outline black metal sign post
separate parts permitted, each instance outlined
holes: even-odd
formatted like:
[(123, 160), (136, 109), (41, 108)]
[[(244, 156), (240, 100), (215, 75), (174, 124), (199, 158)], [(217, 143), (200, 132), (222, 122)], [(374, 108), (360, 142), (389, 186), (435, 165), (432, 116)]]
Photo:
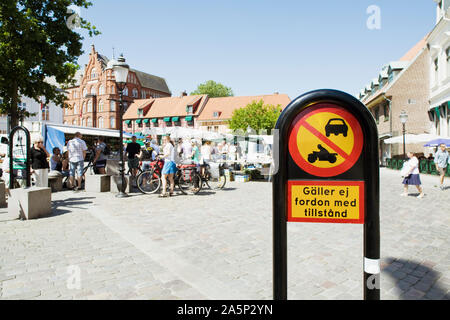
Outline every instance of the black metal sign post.
[(317, 90), (303, 95), (292, 101), (282, 113), (276, 125), (279, 137), (278, 144), (279, 153), (273, 156), (277, 169), (273, 178), (273, 294), (275, 300), (287, 300), (287, 222), (336, 223), (364, 224), (364, 266), (364, 300), (380, 300), (380, 262), (379, 191), (378, 133), (375, 121), (369, 110), (358, 100), (349, 94), (334, 90)]
[[(10, 133), (9, 138), (9, 156), (10, 160), (9, 165), (10, 173), (9, 189), (14, 189), (14, 185), (15, 179), (14, 171), (15, 153), (16, 147), (20, 148), (22, 158), (17, 159), (16, 162), (24, 162), (25, 166), (25, 174), (26, 186), (28, 189), (31, 185), (31, 168), (30, 164), (31, 158), (31, 140), (29, 131), (27, 128), (20, 126), (13, 128)], [(14, 139), (16, 132), (18, 136), (17, 144), (14, 143)], [(25, 146), (22, 142), (25, 137)], [(16, 169), (22, 172), (23, 168)], [(22, 131), (22, 135), (20, 134)], [(22, 157), (25, 156), (25, 158)]]

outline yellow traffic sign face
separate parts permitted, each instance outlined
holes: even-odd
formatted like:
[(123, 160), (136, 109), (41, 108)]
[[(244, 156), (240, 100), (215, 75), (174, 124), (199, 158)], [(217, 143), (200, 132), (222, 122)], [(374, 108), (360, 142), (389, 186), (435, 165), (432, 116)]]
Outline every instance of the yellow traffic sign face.
[(354, 116), (339, 106), (329, 105), (323, 105), (313, 110), (300, 113), (294, 121), (293, 125), (289, 138), (289, 150), (292, 157), (298, 166), (305, 171), (313, 175), (321, 177), (329, 177), (338, 175), (350, 169), (358, 160), (362, 151), (363, 145), (363, 133), (359, 123)]
[(364, 182), (360, 181), (288, 181), (288, 221), (293, 222), (341, 223), (353, 223), (360, 224), (364, 223)]

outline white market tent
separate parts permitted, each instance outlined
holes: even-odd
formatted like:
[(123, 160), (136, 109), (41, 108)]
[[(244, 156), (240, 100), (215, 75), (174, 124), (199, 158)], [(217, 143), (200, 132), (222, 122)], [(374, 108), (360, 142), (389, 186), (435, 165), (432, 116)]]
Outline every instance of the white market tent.
[[(435, 135), (429, 134), (421, 134), (417, 135), (413, 134), (406, 134), (405, 137), (405, 143), (408, 144), (414, 144), (427, 142), (431, 140), (437, 139), (440, 137)], [(403, 143), (403, 135), (399, 136), (398, 136), (384, 140), (385, 145), (386, 144), (399, 144)]]

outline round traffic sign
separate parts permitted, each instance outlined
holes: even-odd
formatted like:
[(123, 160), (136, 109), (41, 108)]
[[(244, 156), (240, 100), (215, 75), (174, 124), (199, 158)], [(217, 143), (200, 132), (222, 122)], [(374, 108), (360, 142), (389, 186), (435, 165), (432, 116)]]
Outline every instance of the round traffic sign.
[(359, 158), (363, 148), (363, 133), (358, 120), (349, 112), (340, 106), (332, 104), (319, 104), (312, 108), (308, 108), (297, 115), (292, 124), (289, 134), (289, 151), (293, 159), (298, 166), (306, 172), (312, 175), (320, 177), (331, 177), (336, 176), (345, 172), (352, 168)]

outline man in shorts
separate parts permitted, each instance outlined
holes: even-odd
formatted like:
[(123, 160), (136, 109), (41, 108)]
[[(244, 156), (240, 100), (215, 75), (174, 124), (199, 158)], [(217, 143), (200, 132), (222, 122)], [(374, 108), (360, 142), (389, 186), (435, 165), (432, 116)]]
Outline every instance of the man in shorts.
[(75, 187), (74, 183), (75, 173), (77, 173), (77, 179), (78, 185), (73, 189), (77, 190), (81, 188), (82, 178), (84, 166), (84, 160), (86, 156), (87, 147), (85, 141), (81, 140), (82, 136), (80, 132), (76, 132), (74, 138), (68, 142), (67, 148), (68, 150), (69, 166), (70, 170), (69, 183), (71, 188)]
[(128, 143), (126, 149), (126, 153), (128, 160), (128, 165), (131, 170), (131, 174), (135, 177), (137, 174), (138, 169), (139, 165), (139, 156), (141, 152), (141, 146), (136, 141), (136, 136), (132, 136), (132, 142)]
[(444, 187), (444, 180), (447, 167), (448, 163), (450, 163), (450, 158), (449, 154), (446, 149), (446, 145), (442, 143), (439, 147), (439, 149), (434, 156), (434, 162), (436, 166), (436, 168), (440, 176), (440, 189), (442, 190), (446, 189)]

